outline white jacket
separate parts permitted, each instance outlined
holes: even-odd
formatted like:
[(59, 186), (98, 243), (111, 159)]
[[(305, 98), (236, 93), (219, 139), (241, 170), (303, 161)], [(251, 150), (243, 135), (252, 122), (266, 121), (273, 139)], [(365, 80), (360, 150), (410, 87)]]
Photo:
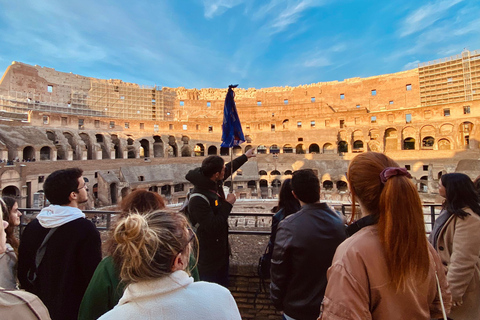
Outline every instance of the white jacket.
[(207, 320), (216, 319), (231, 319), (240, 320), (241, 318), (236, 302), (228, 289), (214, 283), (204, 282), (193, 282), (193, 278), (189, 277), (187, 273), (183, 271), (176, 271), (168, 276), (153, 280), (145, 281), (128, 285), (124, 293), (117, 306), (98, 319), (101, 320), (124, 320), (172, 319), (180, 320), (185, 319)]

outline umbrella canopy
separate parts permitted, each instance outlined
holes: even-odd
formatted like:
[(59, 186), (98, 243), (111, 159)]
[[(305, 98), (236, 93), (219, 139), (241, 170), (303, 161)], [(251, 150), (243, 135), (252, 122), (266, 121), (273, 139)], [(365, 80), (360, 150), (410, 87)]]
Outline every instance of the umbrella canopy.
[(224, 108), (224, 114), (222, 128), (222, 142), (221, 147), (232, 147), (237, 146), (246, 141), (245, 140), (240, 121), (237, 111), (234, 99), (235, 95), (233, 89), (239, 85), (230, 85), (225, 99)]

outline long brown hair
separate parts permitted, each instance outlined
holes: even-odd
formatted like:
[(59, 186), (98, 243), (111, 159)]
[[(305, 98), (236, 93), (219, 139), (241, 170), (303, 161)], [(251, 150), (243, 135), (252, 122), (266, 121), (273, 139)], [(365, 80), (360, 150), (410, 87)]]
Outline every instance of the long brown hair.
[(380, 179), (380, 174), (386, 167), (400, 167), (397, 163), (382, 153), (368, 152), (359, 155), (352, 160), (348, 169), (348, 179), (352, 192), (353, 209), (352, 215), (355, 211), (355, 197), (357, 197), (365, 210), (370, 214), (378, 218), (378, 228), (380, 240), (382, 245), (390, 277), (397, 291), (404, 289), (406, 282), (410, 279), (421, 281), (427, 277), (429, 270), (429, 255), (423, 217), (423, 209), (419, 195), (412, 181), (404, 175), (397, 175), (390, 178), (383, 184)]
[(3, 219), (3, 220), (9, 222), (9, 225), (5, 230), (7, 241), (12, 247), (17, 253), (19, 245), (19, 241), (15, 236), (15, 230), (16, 226), (13, 225), (10, 218), (12, 209), (16, 202), (18, 201), (12, 197), (4, 196), (1, 203), (2, 209), (3, 215), (2, 213)]

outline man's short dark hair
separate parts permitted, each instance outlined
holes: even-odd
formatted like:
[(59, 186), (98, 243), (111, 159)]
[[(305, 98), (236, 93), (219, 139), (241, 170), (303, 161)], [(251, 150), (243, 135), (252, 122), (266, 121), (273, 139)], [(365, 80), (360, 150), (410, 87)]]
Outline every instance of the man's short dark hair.
[(58, 170), (50, 174), (46, 179), (43, 186), (46, 197), (51, 204), (58, 205), (65, 205), (70, 203), (69, 195), (73, 192), (78, 192), (79, 185), (78, 180), (83, 174), (83, 170), (79, 168), (70, 168), (62, 170)]
[(318, 178), (315, 174), (312, 169), (304, 169), (293, 172), (291, 183), (292, 188), (297, 198), (301, 201), (305, 203), (314, 203), (319, 201), (320, 197), (320, 183)]
[(201, 169), (204, 175), (209, 178), (213, 176), (216, 172), (221, 172), (224, 167), (224, 161), (222, 157), (216, 155), (212, 155), (203, 160), (202, 164)]

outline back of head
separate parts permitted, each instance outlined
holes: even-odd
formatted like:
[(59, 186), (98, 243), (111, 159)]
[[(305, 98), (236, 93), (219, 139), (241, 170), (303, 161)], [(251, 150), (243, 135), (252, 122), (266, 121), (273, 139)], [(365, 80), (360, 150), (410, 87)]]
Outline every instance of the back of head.
[(204, 175), (209, 178), (213, 175), (218, 172), (221, 172), (224, 166), (224, 161), (222, 157), (216, 155), (212, 155), (204, 159), (201, 166), (201, 169)]
[(126, 284), (159, 278), (172, 273), (172, 267), (176, 256), (185, 251), (189, 244), (188, 223), (184, 215), (172, 212), (160, 211), (155, 211), (145, 215), (135, 214), (131, 214), (120, 221), (114, 231), (114, 237), (118, 244), (113, 256), (116, 261), (120, 261), (120, 277)]
[[(429, 269), (429, 257), (423, 217), (423, 209), (417, 190), (404, 169), (400, 169), (397, 163), (382, 153), (366, 152), (355, 157), (351, 162), (348, 169), (348, 179), (352, 193), (353, 203), (357, 197), (363, 208), (370, 214), (377, 218), (379, 234), (390, 275), (397, 290), (403, 288), (409, 278), (423, 279), (427, 276)], [(398, 168), (398, 171), (394, 169), (392, 171), (397, 173), (391, 176), (383, 183), (380, 175), (388, 168)]]
[(305, 203), (315, 203), (319, 201), (320, 197), (320, 183), (318, 178), (315, 174), (312, 169), (302, 169), (294, 172), (292, 178), (291, 185), (296, 197), (301, 201)]
[(165, 204), (162, 196), (157, 193), (149, 191), (143, 189), (139, 189), (133, 191), (124, 198), (121, 203), (121, 209), (122, 215), (127, 215), (130, 213), (139, 213), (141, 214), (165, 208)]
[(279, 194), (279, 202), (277, 207), (277, 211), (283, 208), (285, 217), (293, 213), (294, 213), (300, 209), (300, 204), (298, 200), (293, 196), (292, 191), (292, 187), (291, 183), (292, 179), (288, 178), (283, 181)]
[(446, 199), (444, 206), (447, 211), (458, 216), (463, 217), (468, 214), (462, 208), (468, 207), (476, 213), (480, 215), (479, 196), (474, 184), (468, 176), (462, 173), (449, 173), (441, 176), (441, 180), (442, 184), (445, 188), (446, 194)]
[(79, 168), (68, 168), (70, 169), (59, 170), (54, 172), (49, 175), (45, 181), (43, 186), (46, 198), (48, 199), (51, 204), (58, 205), (65, 205), (70, 203), (70, 199), (69, 199), (71, 192), (77, 192), (79, 187), (78, 178), (82, 177), (83, 171)]

